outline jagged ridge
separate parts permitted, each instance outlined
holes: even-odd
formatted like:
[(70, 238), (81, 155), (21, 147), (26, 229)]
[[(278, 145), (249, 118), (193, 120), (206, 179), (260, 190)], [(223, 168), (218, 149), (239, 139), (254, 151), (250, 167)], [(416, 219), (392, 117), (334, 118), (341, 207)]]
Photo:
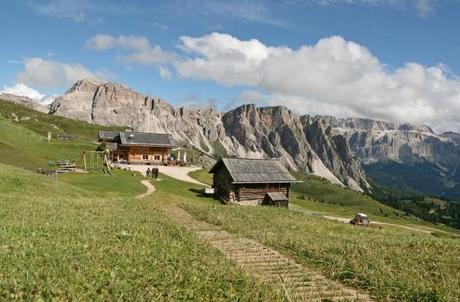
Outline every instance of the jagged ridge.
[(200, 109), (176, 108), (157, 97), (148, 97), (136, 92), (121, 84), (100, 82), (93, 80), (80, 80), (62, 96), (57, 98), (51, 106), (50, 113), (103, 125), (122, 125), (132, 127), (140, 131), (165, 132), (172, 133), (176, 140), (184, 142), (212, 155), (222, 148), (230, 155), (253, 158), (275, 157), (280, 158), (290, 169), (306, 171), (326, 178), (338, 184), (345, 185), (357, 190), (368, 190), (368, 184), (358, 159), (354, 156), (345, 139), (342, 135), (333, 132), (331, 128), (321, 120), (306, 116), (298, 116), (283, 106), (258, 108), (254, 105), (244, 105), (223, 114), (213, 109)]

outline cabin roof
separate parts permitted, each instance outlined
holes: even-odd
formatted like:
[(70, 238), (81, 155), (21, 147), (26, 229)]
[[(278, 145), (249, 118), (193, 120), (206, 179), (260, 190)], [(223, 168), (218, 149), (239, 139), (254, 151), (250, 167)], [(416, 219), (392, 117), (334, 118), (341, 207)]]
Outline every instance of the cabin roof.
[(139, 132), (125, 131), (99, 131), (99, 140), (113, 141), (119, 144), (112, 147), (118, 147), (118, 145), (131, 146), (161, 147), (175, 147), (176, 143), (170, 134), (154, 133)]
[(283, 166), (279, 160), (271, 159), (253, 159), (231, 158), (223, 158), (216, 163), (208, 173), (214, 173), (223, 166), (227, 169), (231, 176), (234, 184), (253, 183), (293, 183), (298, 181), (291, 175), (284, 165)]
[(107, 143), (106, 146), (110, 151), (116, 151), (118, 148), (118, 144), (116, 143)]
[(288, 201), (288, 199), (285, 194), (284, 194), (280, 192), (267, 192), (266, 194), (271, 200), (275, 202), (278, 201)]
[(120, 137), (121, 145), (129, 146), (133, 145), (153, 147), (175, 147), (176, 143), (170, 134), (153, 133), (133, 132), (120, 132)]
[(117, 131), (104, 131), (100, 130), (98, 136), (99, 136), (99, 140), (114, 140), (119, 136), (119, 132)]

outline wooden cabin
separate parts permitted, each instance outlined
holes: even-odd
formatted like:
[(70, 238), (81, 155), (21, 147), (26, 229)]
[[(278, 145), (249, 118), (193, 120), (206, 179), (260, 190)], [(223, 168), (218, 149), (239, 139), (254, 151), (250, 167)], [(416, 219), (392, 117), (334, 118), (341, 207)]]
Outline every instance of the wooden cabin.
[(296, 180), (279, 160), (275, 160), (230, 158), (223, 158), (216, 163), (211, 169), (209, 173), (213, 173), (213, 187), (216, 192), (216, 196), (226, 202), (247, 205), (268, 205), (288, 207), (290, 188), (291, 183), (297, 182)]
[(176, 143), (170, 134), (153, 133), (149, 133), (129, 131), (99, 131), (99, 141), (105, 143), (110, 152), (110, 159), (115, 162), (126, 162), (132, 164), (160, 164), (167, 161), (170, 150), (176, 146)]

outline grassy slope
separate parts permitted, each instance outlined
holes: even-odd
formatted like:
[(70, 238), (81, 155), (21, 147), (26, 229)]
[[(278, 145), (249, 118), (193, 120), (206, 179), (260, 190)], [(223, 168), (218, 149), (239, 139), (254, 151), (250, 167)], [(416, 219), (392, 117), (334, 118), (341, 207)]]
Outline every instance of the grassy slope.
[(54, 139), (58, 133), (66, 133), (72, 135), (74, 140), (78, 141), (95, 142), (97, 139), (97, 134), (98, 130), (111, 130), (124, 129), (124, 127), (106, 127), (87, 123), (53, 115), (42, 113), (21, 105), (15, 104), (11, 102), (0, 100), (0, 114), (4, 117), (10, 119), (12, 114), (14, 114), (18, 117), (20, 125), (31, 130), (44, 137), (46, 137), (48, 132), (51, 132)]
[(279, 249), (303, 262), (320, 270), (331, 277), (339, 279), (351, 285), (367, 288), (381, 299), (393, 298), (397, 300), (428, 301), (455, 301), (460, 294), (458, 262), (460, 247), (460, 240), (451, 238), (437, 238), (431, 235), (386, 227), (382, 228), (377, 227), (363, 228), (325, 220), (315, 216), (309, 216), (283, 209), (264, 207), (245, 207), (221, 205), (214, 200), (200, 197), (198, 193), (201, 187), (181, 182), (162, 176), (163, 180), (155, 183), (158, 189), (153, 198), (158, 202), (176, 202), (196, 216), (232, 232), (243, 234)]
[(81, 173), (71, 173), (58, 176), (60, 181), (82, 188), (90, 192), (96, 197), (131, 197), (139, 195), (145, 191), (145, 187), (140, 182), (140, 180), (145, 178), (137, 173), (121, 170), (112, 170), (112, 175), (105, 175), (100, 171), (93, 171), (87, 174)]
[[(253, 281), (227, 261), (217, 252), (183, 230), (177, 228), (152, 207), (152, 203), (147, 200), (135, 200), (131, 198), (104, 198), (94, 197), (97, 188), (86, 183), (78, 187), (7, 165), (0, 164), (0, 268), (0, 300), (15, 299), (32, 300), (36, 298), (66, 300), (217, 300), (268, 300), (277, 298), (270, 290)], [(100, 184), (109, 188), (114, 188), (113, 184), (103, 184), (110, 178), (97, 178)], [(135, 177), (131, 177), (132, 182), (139, 182)]]
[(90, 143), (70, 141), (71, 142), (55, 141), (48, 143), (46, 138), (40, 135), (35, 132), (10, 121), (0, 116), (0, 147), (2, 151), (0, 154), (0, 162), (26, 168), (30, 168), (47, 167), (49, 161), (55, 161), (61, 159), (68, 159), (79, 160), (83, 150), (94, 150), (96, 146)]
[[(11, 164), (28, 169), (43, 168), (47, 167), (49, 161), (55, 161), (61, 159), (67, 159), (76, 160), (78, 164), (82, 164), (81, 161), (82, 152), (86, 150), (95, 150), (98, 130), (105, 129), (118, 129), (113, 127), (104, 127), (61, 117), (44, 114), (23, 106), (9, 102), (0, 100), (0, 147), (2, 151), (0, 154), (0, 163)], [(47, 133), (51, 132), (54, 139), (58, 133), (67, 133), (73, 135), (73, 141), (62, 141), (53, 139), (49, 144), (47, 141)], [(19, 122), (14, 122), (11, 117), (12, 113), (18, 117)]]
[[(229, 231), (241, 233), (282, 250), (296, 258), (350, 284), (368, 288), (380, 298), (391, 296), (399, 300), (454, 301), (460, 294), (458, 267), (460, 244), (458, 239), (442, 238), (391, 228), (358, 228), (280, 209), (260, 207), (255, 208), (223, 206), (212, 200), (198, 196), (199, 187), (165, 177), (155, 184), (159, 191), (143, 201), (128, 199), (129, 194), (137, 194), (140, 189), (135, 183), (140, 179), (125, 172), (107, 178), (96, 173), (74, 176), (69, 174), (58, 181), (0, 164), (0, 215), (2, 219), (0, 242), (8, 242), (0, 246), (0, 298), (41, 296), (46, 297), (75, 298), (85, 300), (116, 298), (127, 293), (126, 299), (197, 299), (204, 296), (210, 299), (247, 300), (254, 295), (262, 300), (273, 299), (272, 293), (249, 279), (224, 260), (212, 249), (196, 241), (193, 237), (172, 225), (155, 209), (163, 203), (173, 202), (178, 203), (196, 216), (221, 226)], [(22, 126), (3, 120), (3, 129), (19, 131), (17, 137), (4, 136), (15, 152), (24, 152), (19, 156), (2, 146), (4, 160), (19, 166), (26, 160), (60, 156), (65, 144), (55, 146), (36, 144), (37, 133), (17, 130)], [(331, 213), (354, 212), (357, 206), (355, 198), (345, 194), (337, 200), (335, 194), (313, 189), (301, 191), (298, 187), (293, 195), (304, 195), (304, 199), (293, 198), (293, 203), (298, 207)], [(26, 135), (34, 138), (29, 153), (16, 148), (26, 140)], [(122, 178), (128, 188), (117, 185)], [(210, 177), (201, 171), (202, 181)], [(316, 201), (318, 194), (324, 199), (323, 203)], [(127, 195), (121, 198), (115, 196), (123, 192)], [(348, 198), (347, 205), (339, 206)], [(366, 206), (376, 205), (367, 201)]]
[(213, 180), (212, 178), (212, 174), (209, 174), (209, 169), (208, 169), (204, 168), (206, 169), (202, 169), (194, 171), (189, 173), (190, 176), (203, 183), (210, 185), (212, 185)]
[[(304, 182), (292, 185), (291, 201), (291, 208), (297, 210), (316, 215), (326, 215), (343, 217), (351, 219), (356, 212), (363, 212), (369, 214), (371, 219), (382, 222), (393, 223), (435, 231), (442, 230), (450, 232), (457, 232), (449, 227), (434, 225), (434, 224), (408, 217), (402, 212), (387, 206), (377, 201), (366, 195), (334, 185), (328, 181), (315, 176), (295, 173), (295, 177)], [(208, 169), (202, 169), (190, 173), (190, 176), (206, 184), (212, 184), (212, 175), (208, 173)]]

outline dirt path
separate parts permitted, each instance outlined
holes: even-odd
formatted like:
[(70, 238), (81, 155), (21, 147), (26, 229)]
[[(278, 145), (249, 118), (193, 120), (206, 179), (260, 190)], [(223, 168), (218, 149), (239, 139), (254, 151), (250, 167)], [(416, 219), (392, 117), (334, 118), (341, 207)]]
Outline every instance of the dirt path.
[(142, 198), (150, 195), (155, 192), (156, 188), (151, 184), (149, 180), (141, 180), (141, 182), (147, 189), (148, 190), (144, 193), (137, 196), (135, 197), (138, 198)]
[[(159, 170), (159, 172), (164, 174), (170, 177), (183, 181), (200, 185), (207, 187), (209, 187), (209, 185), (200, 182), (190, 177), (188, 173), (201, 169), (202, 168), (193, 166), (189, 167), (182, 167), (160, 166), (156, 166)], [(121, 168), (124, 168), (139, 172), (145, 176), (148, 168), (152, 168), (154, 166), (146, 165), (128, 165), (121, 164), (117, 165)]]
[(208, 243), (220, 251), (230, 260), (237, 264), (263, 282), (275, 287), (285, 295), (288, 301), (373, 301), (368, 295), (329, 279), (315, 271), (300, 264), (275, 250), (260, 243), (225, 231), (216, 226), (196, 219), (183, 209), (173, 204), (168, 204), (160, 208), (171, 219), (186, 229), (195, 233), (199, 238)]

